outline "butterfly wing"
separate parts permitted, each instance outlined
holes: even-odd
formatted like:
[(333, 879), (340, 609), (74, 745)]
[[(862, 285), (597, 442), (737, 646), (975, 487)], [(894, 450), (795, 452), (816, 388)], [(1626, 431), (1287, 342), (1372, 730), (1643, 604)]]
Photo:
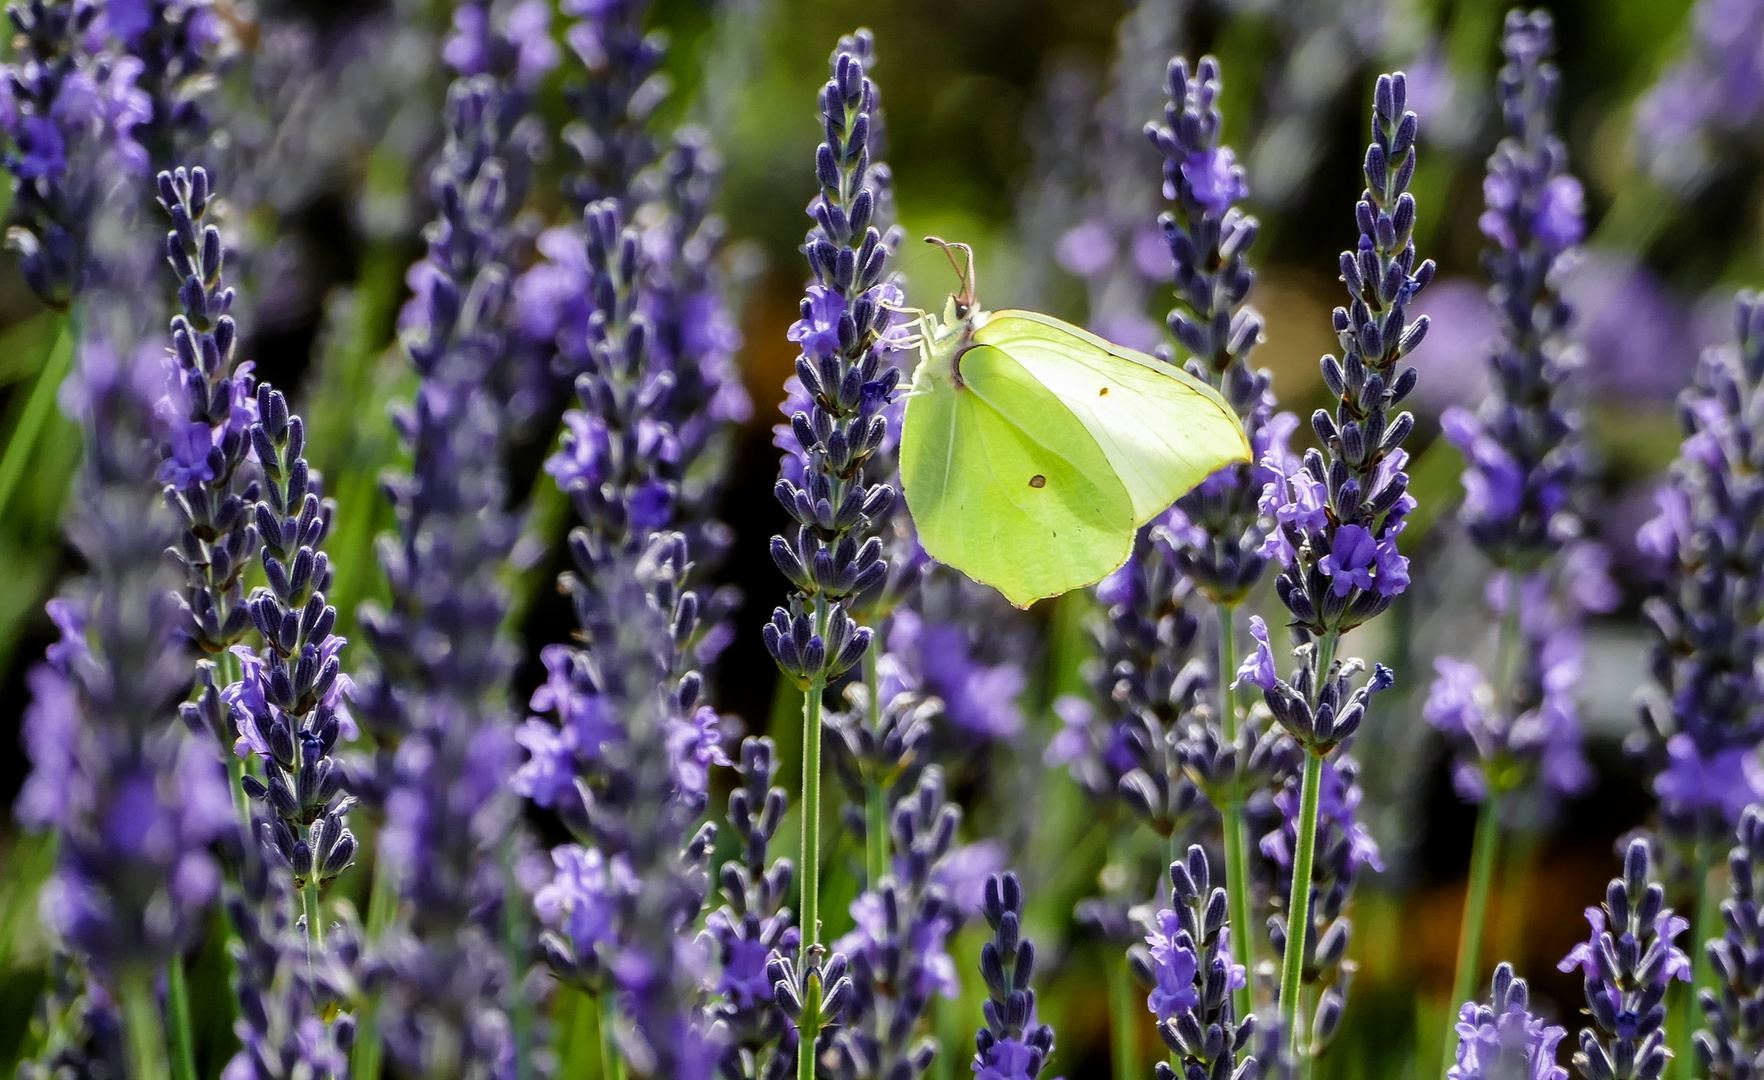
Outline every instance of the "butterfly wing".
[(1251, 450), (1239, 418), (1216, 390), (1177, 367), (1114, 344), (1084, 330), (1038, 313), (1009, 310), (995, 313), (974, 333), (975, 340), (1002, 350), (1059, 401), (1099, 447), (1130, 497), (1135, 527), (1152, 519), (1214, 472), (1230, 463), (1250, 460)]
[(1056, 396), (1002, 350), (979, 345), (961, 354), (962, 389), (944, 380), (917, 379), (907, 402), (899, 463), (904, 491), (922, 545), (932, 557), (994, 587), (1019, 606), (1096, 582), (1123, 563), (1131, 552), (1134, 530), (1132, 501), (1096, 440)]

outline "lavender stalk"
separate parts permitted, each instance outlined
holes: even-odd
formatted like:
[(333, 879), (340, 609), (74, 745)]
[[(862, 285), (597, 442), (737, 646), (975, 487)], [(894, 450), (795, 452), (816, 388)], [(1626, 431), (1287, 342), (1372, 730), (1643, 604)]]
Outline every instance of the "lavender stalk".
[[(1602, 549), (1576, 541), (1582, 530), (1573, 499), (1585, 487), (1585, 456), (1578, 442), (1583, 420), (1573, 401), (1573, 379), (1580, 357), (1566, 337), (1572, 311), (1558, 291), (1561, 275), (1584, 232), (1581, 184), (1567, 172), (1567, 150), (1551, 127), (1559, 76), (1552, 62), (1555, 29), (1548, 13), (1513, 10), (1506, 17), (1499, 94), (1508, 133), (1489, 160), (1481, 227), (1490, 244), (1483, 257), (1500, 334), (1489, 360), (1495, 388), (1475, 415), (1454, 407), (1441, 419), (1447, 439), (1465, 455), (1465, 501), (1458, 514), (1472, 541), (1500, 571), (1490, 593), (1501, 613), (1492, 686), (1469, 664), (1443, 656), (1423, 714), (1453, 741), (1459, 793), (1481, 804), (1451, 1001), (1466, 1001), (1480, 976), (1480, 948), (1495, 851), (1501, 845), (1501, 805), (1509, 795), (1538, 781), (1552, 794), (1573, 793), (1591, 780), (1581, 750), (1574, 695), (1579, 669), (1579, 607), (1609, 607), (1615, 591), (1589, 563), (1602, 561)], [(1571, 582), (1566, 604), (1548, 604), (1555, 582), (1577, 577), (1576, 570), (1594, 570), (1600, 581)], [(1442, 1052), (1446, 1068), (1459, 1051), (1456, 1034), (1448, 1030)]]
[(1626, 850), (1623, 876), (1610, 881), (1604, 905), (1585, 909), (1592, 937), (1576, 947), (1557, 965), (1564, 973), (1579, 968), (1584, 975), (1586, 1000), (1593, 1023), (1581, 1029), (1573, 1064), (1586, 1080), (1659, 1080), (1673, 1055), (1666, 1045), (1666, 992), (1672, 979), (1691, 980), (1690, 962), (1674, 942), (1689, 924), (1666, 907), (1664, 888), (1651, 878), (1651, 861), (1647, 841), (1636, 838)]
[(1515, 978), (1510, 964), (1500, 963), (1493, 974), (1489, 1004), (1464, 1001), (1454, 1031), (1454, 1059), (1445, 1074), (1446, 1080), (1567, 1080), (1567, 1071), (1555, 1064), (1557, 1046), (1566, 1033), (1563, 1027), (1549, 1024), (1530, 1013), (1526, 980)]
[(365, 670), (355, 702), (378, 747), (376, 786), (387, 816), (383, 853), (388, 871), (376, 879), (375, 915), (389, 914), (393, 889), (403, 899), (408, 919), (382, 944), (379, 925), (370, 925), (389, 979), (374, 1026), (366, 1029), (356, 1063), (371, 1074), (381, 1030), (399, 1067), (416, 1075), (454, 1069), (468, 1076), (489, 1075), (510, 1059), (524, 1076), (528, 1054), (520, 952), (504, 948), (504, 923), (516, 898), (504, 896), (503, 848), (517, 836), (516, 807), (504, 784), (518, 761), (506, 684), (517, 657), (500, 631), (510, 600), (497, 576), (517, 537), (501, 461), (512, 402), (525, 389), (506, 380), (515, 365), (511, 284), (524, 239), (515, 225), (542, 137), (528, 111), (533, 90), (557, 59), (544, 10), (525, 5), (504, 13), (487, 4), (462, 4), (443, 53), (461, 74), (450, 87), (446, 111), (447, 141), (430, 179), (440, 217), (427, 229), (428, 253), (411, 274), (420, 285), (403, 318), (406, 351), (422, 379), (414, 403), (395, 414), (395, 424), (412, 455), (412, 472), (382, 481), (400, 530), (379, 543), (380, 562), (391, 588), (390, 609), (365, 604), (358, 620), (378, 662)]
[[(1169, 97), (1163, 125), (1148, 125), (1147, 133), (1164, 156), (1164, 195), (1176, 205), (1159, 219), (1173, 261), (1178, 302), (1166, 320), (1174, 336), (1191, 355), (1190, 371), (1220, 389), (1240, 417), (1258, 460), (1297, 425), (1287, 413), (1275, 418), (1271, 373), (1250, 366), (1250, 355), (1262, 339), (1262, 318), (1246, 301), (1255, 279), (1247, 258), (1260, 224), (1234, 205), (1249, 194), (1243, 171), (1230, 147), (1220, 146), (1220, 74), (1217, 60), (1204, 56), (1193, 74), (1183, 59), (1172, 61), (1165, 84)], [(1239, 698), (1226, 684), (1236, 669), (1236, 607), (1261, 576), (1267, 560), (1262, 550), (1271, 524), (1260, 515), (1259, 494), (1271, 477), (1265, 466), (1248, 463), (1217, 472), (1181, 500), (1154, 532), (1154, 541), (1171, 547), (1176, 567), (1216, 606), (1219, 624), (1216, 719), (1207, 741), (1218, 753), (1206, 754), (1206, 794), (1219, 808), (1223, 821), (1228, 891), (1245, 967), (1255, 968), (1249, 849), (1243, 816), (1249, 765), (1255, 746), (1254, 734), (1239, 735)], [(1252, 998), (1246, 981), (1237, 996), (1237, 1013), (1248, 1016)]]
[(1185, 858), (1168, 866), (1172, 904), (1154, 914), (1144, 946), (1135, 946), (1130, 956), (1136, 978), (1148, 989), (1147, 1007), (1157, 1019), (1158, 1031), (1172, 1055), (1170, 1062), (1157, 1063), (1158, 1080), (1236, 1075), (1239, 1068), (1249, 1069), (1245, 1076), (1257, 1076), (1254, 1056), (1248, 1056), (1257, 1027), (1254, 1015), (1237, 1016), (1232, 997), (1247, 981), (1245, 967), (1233, 960), (1226, 888), (1212, 886), (1209, 863), (1203, 848), (1191, 845)]
[(1413, 428), (1412, 414), (1388, 415), (1415, 387), (1417, 373), (1400, 362), (1426, 335), (1426, 317), (1409, 320), (1407, 307), (1435, 273), (1431, 260), (1417, 265), (1413, 241), (1414, 199), (1406, 190), (1414, 170), (1417, 117), (1405, 109), (1406, 79), (1399, 73), (1379, 77), (1374, 98), (1373, 139), (1364, 160), (1365, 190), (1355, 210), (1361, 233), (1357, 250), (1341, 254), (1341, 270), (1352, 304), (1333, 313), (1344, 357), (1323, 357), (1324, 382), (1338, 401), (1334, 417), (1318, 409), (1311, 424), (1328, 451), (1309, 450), (1301, 462), (1264, 459), (1280, 473), (1264, 490), (1262, 504), (1278, 523), (1266, 546), (1283, 564), (1275, 588), (1293, 617), (1300, 666), (1290, 684), (1277, 677), (1265, 626), (1251, 620), (1259, 647), (1240, 669), (1239, 678), (1261, 688), (1272, 713), (1305, 750), (1279, 1003), (1291, 1039), (1298, 1043), (1298, 993), (1309, 953), (1322, 942), (1310, 942), (1312, 882), (1319, 801), (1326, 757), (1355, 734), (1371, 696), (1392, 684), (1393, 676), (1381, 664), (1358, 690), (1352, 682), (1364, 664), (1334, 658), (1340, 634), (1383, 611), (1408, 584), (1407, 562), (1395, 544), (1415, 501), (1406, 492), (1404, 439)]
[(842, 40), (832, 59), (832, 77), (819, 95), (825, 138), (816, 153), (816, 173), (821, 189), (809, 210), (816, 223), (804, 246), (815, 278), (790, 337), (802, 347), (796, 375), (808, 407), (792, 416), (791, 425), (801, 450), (801, 480), (780, 477), (775, 493), (797, 524), (790, 538), (773, 537), (772, 557), (794, 588), (788, 608), (778, 607), (764, 630), (765, 644), (781, 669), (804, 690), (802, 829), (803, 1026), (812, 1034), (799, 1044), (799, 1080), (813, 1080), (815, 1034), (830, 1014), (823, 1007), (819, 957), (818, 899), (822, 701), (828, 683), (855, 665), (870, 646), (872, 630), (858, 625), (847, 611), (851, 600), (882, 582), (888, 569), (875, 528), (893, 506), (896, 491), (886, 483), (865, 483), (865, 465), (888, 435), (885, 414), (899, 380), (899, 370), (882, 360), (882, 344), (900, 294), (884, 277), (893, 242), (871, 223), (888, 173), (871, 156), (869, 141), (878, 95), (866, 72), (872, 58), (871, 36), (864, 31)]
[(995, 936), (982, 945), (980, 969), (988, 991), (988, 1001), (983, 1006), (986, 1023), (977, 1033), (973, 1072), (979, 1080), (1035, 1080), (1054, 1049), (1054, 1030), (1036, 1020), (1035, 993), (1031, 987), (1036, 953), (1033, 942), (1022, 935), (1023, 891), (1014, 872), (987, 877), (981, 910)]
[(1730, 896), (1721, 902), (1721, 911), (1726, 927), (1723, 937), (1706, 942), (1705, 950), (1715, 977), (1713, 986), (1699, 990), (1699, 1003), (1707, 1026), (1696, 1033), (1693, 1045), (1701, 1076), (1737, 1079), (1756, 1075), (1764, 1063), (1764, 962), (1764, 911), (1759, 904), (1764, 895), (1764, 809), (1753, 804), (1743, 814), (1737, 830), (1738, 843), (1729, 852)]

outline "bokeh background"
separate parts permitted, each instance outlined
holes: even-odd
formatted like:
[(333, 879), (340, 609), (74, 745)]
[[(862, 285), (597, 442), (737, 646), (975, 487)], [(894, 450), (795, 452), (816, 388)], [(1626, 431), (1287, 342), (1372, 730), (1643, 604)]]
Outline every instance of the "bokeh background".
[[(1452, 526), (1461, 460), (1437, 435), (1440, 410), (1479, 398), (1488, 321), (1478, 261), (1484, 163), (1498, 135), (1491, 88), (1505, 4), (1486, 0), (811, 0), (660, 0), (651, 19), (671, 36), (674, 91), (657, 124), (702, 123), (724, 158), (728, 256), (746, 342), (741, 361), (753, 402), (723, 514), (738, 540), (720, 575), (746, 595), (737, 638), (716, 669), (717, 700), (748, 731), (774, 730), (792, 789), (797, 699), (780, 687), (756, 630), (782, 589), (765, 545), (784, 520), (770, 493), (777, 463), (770, 432), (796, 350), (786, 339), (806, 274), (798, 251), (814, 186), (815, 99), (833, 43), (858, 25), (875, 31), (899, 219), (910, 235), (899, 260), (913, 303), (934, 307), (955, 282), (945, 262), (916, 239), (928, 232), (974, 245), (985, 305), (1035, 307), (1137, 345), (1161, 340), (1167, 260), (1155, 238), (1160, 161), (1139, 132), (1162, 109), (1162, 68), (1172, 54), (1219, 56), (1225, 73), (1225, 137), (1245, 163), (1262, 234), (1253, 258), (1268, 342), (1257, 352), (1285, 406), (1307, 415), (1322, 393), (1316, 358), (1333, 347), (1336, 254), (1352, 241), (1370, 87), (1377, 71), (1405, 69), (1422, 123), (1417, 246), (1442, 269), (1424, 304), (1437, 323), (1415, 360), (1422, 374), (1414, 488), (1422, 507), (1407, 535), (1417, 585), (1345, 650), (1383, 658), (1399, 675), (1358, 741), (1368, 820), (1387, 869), (1363, 877), (1355, 903), (1357, 978), (1343, 1035), (1319, 1067), (1319, 1076), (1428, 1076), (1445, 1016), (1474, 813), (1452, 794), (1443, 745), (1418, 716), (1433, 657), (1480, 641), (1482, 566)], [(1634, 532), (1678, 443), (1671, 404), (1702, 345), (1724, 338), (1731, 292), (1764, 283), (1764, 186), (1758, 184), (1764, 31), (1754, 3), (1704, 1), (1701, 17), (1733, 19), (1734, 70), (1703, 64), (1726, 109), (1719, 125), (1687, 134), (1657, 108), (1679, 64), (1697, 53), (1697, 16), (1688, 0), (1565, 0), (1554, 5), (1563, 82), (1559, 125), (1588, 198), (1589, 242), (1568, 286), (1587, 363), (1591, 441), (1602, 470), (1597, 535), (1611, 548), (1626, 602), (1592, 629), (1582, 711), (1599, 780), (1589, 794), (1524, 821), (1503, 852), (1490, 952), (1515, 961), (1543, 1011), (1565, 1021), (1578, 1009), (1579, 977), (1555, 972), (1617, 864), (1612, 846), (1652, 805), (1620, 744), (1636, 726), (1631, 695), (1645, 677)], [(340, 613), (379, 589), (370, 543), (390, 523), (375, 477), (397, 454), (384, 405), (410, 388), (394, 325), (429, 212), (423, 178), (438, 141), (447, 4), (331, 2), (221, 6), (237, 24), (239, 49), (222, 83), (217, 170), (229, 197), (228, 240), (245, 254), (245, 355), (296, 396), (343, 523), (333, 545)], [(1059, 1029), (1058, 1073), (1103, 1076), (1110, 1058), (1101, 951), (1071, 916), (1111, 857), (1093, 809), (1063, 771), (1040, 765), (1058, 693), (1084, 692), (1086, 596), (1037, 607), (1012, 642), (1026, 673), (1023, 736), (975, 750), (952, 771), (974, 834), (997, 837), (1000, 856), (1024, 874), (1044, 955), (1042, 1019)], [(0, 483), (0, 803), (11, 804), (26, 764), (15, 748), (26, 672), (52, 636), (42, 603), (72, 566), (58, 529), (78, 446), (72, 425), (52, 410), (37, 452)], [(21, 1049), (48, 952), (36, 919), (35, 888), (49, 867), (41, 844), (0, 826), (0, 1072)], [(0, 438), (10, 438), (42, 396), (52, 326), (7, 256), (0, 257)], [(517, 695), (534, 683), (538, 647), (565, 636), (571, 616), (549, 583), (561, 565), (555, 543), (521, 570), (518, 586), (528, 661)], [(565, 517), (539, 468), (552, 432), (535, 430), (515, 458), (515, 489), (535, 491), (530, 528), (556, 541)], [(939, 1003), (940, 1076), (964, 1075), (977, 1002)], [(564, 65), (543, 95), (548, 116), (562, 125)], [(223, 1055), (229, 1035), (220, 1020), (204, 1029), (205, 1055)], [(217, 947), (198, 986), (224, 992)], [(980, 940), (971, 928), (954, 951), (966, 971)], [(836, 936), (845, 903), (836, 886), (824, 905)], [(863, 854), (850, 844), (829, 856), (856, 866)]]

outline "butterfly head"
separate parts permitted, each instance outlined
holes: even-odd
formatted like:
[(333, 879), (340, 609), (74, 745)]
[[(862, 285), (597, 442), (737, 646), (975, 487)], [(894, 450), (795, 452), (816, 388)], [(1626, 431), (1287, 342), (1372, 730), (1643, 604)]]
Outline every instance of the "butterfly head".
[[(941, 248), (957, 273), (960, 288), (947, 301), (941, 321), (931, 316), (925, 319), (925, 344), (928, 373), (933, 378), (947, 378), (958, 387), (962, 386), (959, 355), (973, 344), (973, 333), (986, 321), (988, 314), (979, 307), (976, 292), (977, 286), (973, 253), (970, 245), (949, 242), (929, 235), (925, 241)], [(962, 253), (959, 261), (956, 252)]]

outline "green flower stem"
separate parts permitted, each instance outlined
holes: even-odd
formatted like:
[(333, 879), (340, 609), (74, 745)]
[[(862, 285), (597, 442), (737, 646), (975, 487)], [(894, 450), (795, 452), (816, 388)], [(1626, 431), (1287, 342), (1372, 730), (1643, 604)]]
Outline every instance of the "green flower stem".
[(1697, 900), (1691, 947), (1686, 949), (1692, 958), (1692, 982), (1679, 988), (1683, 1004), (1683, 1016), (1675, 1027), (1676, 1061), (1684, 1063), (1683, 1076), (1691, 1076), (1690, 1064), (1696, 1062), (1694, 1037), (1700, 1010), (1696, 1004), (1702, 991), (1715, 985), (1705, 943), (1719, 934), (1722, 925), (1720, 902), (1725, 889), (1709, 888), (1710, 873), (1718, 863), (1719, 846), (1703, 832), (1696, 845), (1696, 871), (1695, 886)]
[(137, 969), (124, 972), (118, 987), (124, 1025), (131, 1080), (170, 1080), (162, 1029), (162, 1021), (152, 988), (150, 970)]
[[(1301, 806), (1293, 862), (1292, 886), (1287, 907), (1287, 929), (1278, 1002), (1286, 1027), (1286, 1038), (1296, 1057), (1299, 1044), (1298, 1019), (1299, 992), (1302, 982), (1305, 943), (1310, 930), (1310, 886), (1313, 871), (1323, 756), (1307, 746), (1301, 785)], [(1319, 687), (1329, 675), (1339, 637), (1339, 633), (1327, 632), (1315, 642), (1315, 682)]]
[(1309, 932), (1311, 879), (1313, 868), (1323, 757), (1307, 747), (1301, 787), (1301, 803), (1297, 839), (1293, 856), (1292, 887), (1289, 900), (1286, 938), (1281, 977), (1279, 1004), (1287, 1030), (1286, 1036), (1294, 1053), (1298, 1053), (1298, 1005), (1304, 965), (1304, 945)]
[[(229, 784), (229, 796), (247, 844), (254, 843), (255, 839), (249, 798), (244, 791), (242, 781), (247, 772), (248, 762), (230, 746), (222, 746), (221, 751), (226, 762)], [(222, 685), (228, 687), (242, 678), (239, 658), (228, 649), (219, 654), (219, 662)]]
[(52, 351), (37, 377), (18, 422), (0, 457), (0, 520), (10, 520), (7, 515), (13, 497), (26, 473), (38, 441), (55, 414), (55, 405), (59, 389), (72, 366), (74, 347), (74, 326), (72, 316), (67, 316)]
[(173, 954), (168, 965), (168, 982), (167, 1005), (169, 1012), (172, 1059), (172, 1069), (176, 1080), (196, 1080), (189, 997), (184, 960), (182, 954)]
[(616, 1007), (611, 993), (604, 988), (595, 997), (597, 1009), (597, 1036), (599, 1045), (601, 1076), (603, 1080), (625, 1080), (624, 1061), (614, 1050), (613, 1029), (616, 1016)]
[[(825, 673), (818, 671), (811, 680), (805, 695), (803, 709), (803, 745), (801, 833), (801, 930), (804, 936), (801, 952), (803, 963), (808, 964), (820, 939), (819, 899), (821, 788), (821, 714), (826, 685)], [(815, 1053), (820, 1024), (820, 1000), (818, 980), (811, 980), (805, 988), (798, 1057), (798, 1080), (815, 1080)], [(831, 610), (825, 598), (817, 596), (814, 602), (814, 622), (817, 634), (824, 639)]]
[[(377, 1025), (377, 996), (370, 995), (358, 1012), (358, 1027), (351, 1059), (351, 1075), (358, 1080), (378, 1080), (381, 1071), (383, 1050), (381, 1038)], [(366, 936), (370, 944), (378, 942), (394, 922), (398, 906), (395, 883), (389, 863), (381, 850), (375, 850), (374, 875), (371, 883)]]
[[(1236, 955), (1248, 974), (1245, 986), (1234, 992), (1234, 1005), (1239, 1021), (1253, 1012), (1256, 933), (1252, 925), (1248, 849), (1243, 817), (1243, 793), (1241, 777), (1235, 772), (1227, 781), (1223, 825), (1229, 912)], [(1222, 730), (1226, 744), (1235, 746), (1238, 734), (1238, 696), (1229, 688), (1236, 671), (1235, 605), (1219, 605), (1220, 631), (1219, 681)]]
[(1487, 907), (1501, 832), (1499, 809), (1502, 795), (1492, 788), (1483, 801), (1479, 810), (1472, 848), (1471, 868), (1459, 941), (1452, 995), (1448, 1003), (1447, 1021), (1442, 1052), (1441, 1076), (1455, 1064), (1457, 1059), (1458, 1036), (1452, 1020), (1461, 1004), (1471, 999), (1479, 982), (1482, 942), (1485, 930)]
[(322, 909), (319, 890), (319, 884), (315, 873), (307, 882), (303, 890), (303, 896), (308, 932), (308, 960), (309, 970), (314, 965), (315, 959), (322, 951)]
[[(866, 783), (866, 871), (868, 888), (875, 889), (887, 870), (889, 833), (885, 790), (880, 777), (871, 776)], [(868, 722), (872, 732), (878, 728), (880, 714), (878, 660), (881, 642), (873, 639), (863, 658), (863, 678), (867, 693)]]
[(1143, 1080), (1145, 1072), (1141, 1059), (1137, 1025), (1144, 1006), (1136, 1004), (1135, 989), (1125, 954), (1112, 950), (1107, 964), (1112, 1038), (1111, 1055), (1113, 1080)]

